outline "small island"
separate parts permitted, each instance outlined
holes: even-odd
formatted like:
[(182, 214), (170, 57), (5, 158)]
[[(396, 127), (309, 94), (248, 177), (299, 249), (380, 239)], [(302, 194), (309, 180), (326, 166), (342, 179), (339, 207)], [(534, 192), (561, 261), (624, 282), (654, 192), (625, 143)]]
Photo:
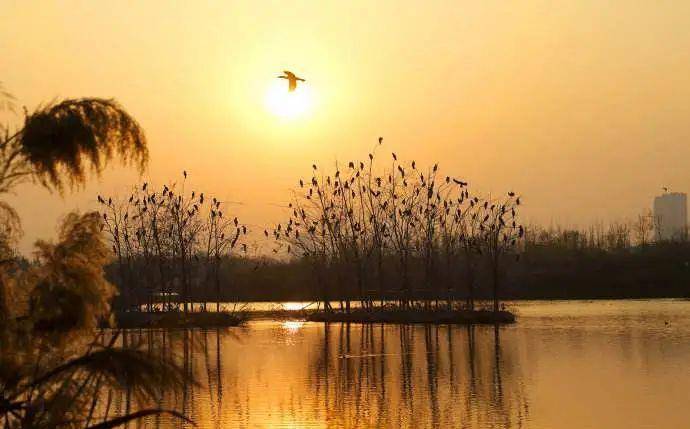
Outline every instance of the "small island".
[(396, 308), (388, 309), (384, 308), (371, 311), (364, 309), (359, 309), (348, 312), (334, 311), (316, 311), (308, 314), (305, 320), (316, 322), (372, 323), (409, 324), (459, 324), (463, 325), (476, 324), (507, 324), (516, 322), (516, 316), (511, 312), (504, 310), (497, 311), (487, 310), (446, 310), (400, 309)]
[(155, 312), (129, 311), (127, 312), (116, 312), (115, 317), (114, 326), (123, 329), (148, 328), (161, 329), (202, 328), (213, 328), (232, 327), (239, 326), (247, 320), (247, 313), (239, 312), (214, 312), (210, 311), (185, 313), (181, 312)]
[(504, 308), (497, 311), (489, 309), (474, 309), (446, 307), (402, 307), (395, 305), (386, 305), (378, 307), (354, 307), (348, 310), (341, 308), (330, 308), (326, 310), (320, 307), (314, 308), (255, 310), (250, 305), (237, 312), (224, 309), (216, 311), (212, 309), (192, 312), (174, 311), (118, 311), (114, 313), (114, 319), (111, 326), (123, 329), (153, 328), (158, 329), (211, 328), (238, 327), (250, 320), (264, 319), (275, 320), (297, 320), (328, 323), (359, 323), (414, 324), (461, 325), (488, 324), (510, 324), (516, 322), (516, 315)]

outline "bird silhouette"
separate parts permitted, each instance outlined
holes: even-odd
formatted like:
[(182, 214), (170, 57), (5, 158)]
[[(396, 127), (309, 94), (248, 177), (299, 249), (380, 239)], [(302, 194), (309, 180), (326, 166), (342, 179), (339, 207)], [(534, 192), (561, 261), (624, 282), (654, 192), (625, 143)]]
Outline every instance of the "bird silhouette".
[(305, 80), (301, 78), (296, 76), (293, 72), (285, 70), (283, 75), (279, 76), (278, 77), (278, 78), (287, 79), (288, 81), (288, 88), (289, 92), (293, 92), (296, 89), (297, 85), (297, 81), (301, 81), (304, 82)]
[(662, 187), (662, 189), (665, 193), (668, 192), (668, 188), (666, 187)]

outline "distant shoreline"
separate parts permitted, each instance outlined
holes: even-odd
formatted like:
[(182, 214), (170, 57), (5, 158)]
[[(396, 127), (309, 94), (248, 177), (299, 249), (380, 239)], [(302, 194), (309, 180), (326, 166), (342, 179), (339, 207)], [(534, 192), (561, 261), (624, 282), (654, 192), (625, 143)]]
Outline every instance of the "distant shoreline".
[[(501, 300), (502, 303), (508, 304), (512, 302), (535, 301), (594, 301), (617, 300), (635, 301), (646, 300), (690, 300), (690, 296), (653, 296), (649, 297), (587, 297), (565, 298), (514, 298), (508, 297)], [(236, 303), (246, 305), (250, 305), (253, 303), (267, 304), (302, 303), (313, 303), (314, 306), (318, 302), (310, 298), (292, 298), (288, 299), (264, 299), (242, 300), (220, 300), (221, 305), (233, 304)], [(474, 301), (478, 305), (491, 303), (491, 298), (479, 298)], [(200, 305), (204, 303), (215, 305), (216, 300), (209, 300), (207, 301), (199, 300), (197, 301), (190, 301), (195, 305)], [(340, 300), (335, 299), (330, 301), (331, 305), (338, 305)], [(359, 302), (359, 300), (351, 299), (351, 303)], [(445, 301), (445, 299), (439, 297), (438, 301)], [(462, 298), (455, 301), (462, 302)], [(385, 300), (386, 301), (394, 302), (392, 300)]]
[(515, 314), (507, 310), (495, 311), (480, 309), (475, 310), (413, 309), (378, 309), (371, 310), (356, 308), (349, 312), (338, 310), (329, 311), (317, 310), (289, 310), (285, 309), (232, 312), (223, 311), (219, 312), (211, 311), (192, 312), (186, 313), (177, 311), (167, 312), (147, 312), (143, 311), (115, 312), (115, 327), (125, 329), (147, 328), (158, 329), (232, 327), (239, 326), (250, 320), (268, 319), (277, 320), (303, 320), (313, 322), (336, 323), (374, 323), (397, 324), (459, 324), (463, 325), (482, 324), (510, 324), (516, 321)]

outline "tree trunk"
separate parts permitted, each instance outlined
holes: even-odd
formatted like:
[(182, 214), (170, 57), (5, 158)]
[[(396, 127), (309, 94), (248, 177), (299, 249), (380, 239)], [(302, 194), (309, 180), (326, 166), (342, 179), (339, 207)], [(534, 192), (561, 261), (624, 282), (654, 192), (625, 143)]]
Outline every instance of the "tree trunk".
[(216, 312), (220, 312), (220, 287), (219, 268), (219, 263), (220, 262), (216, 261), (215, 266), (215, 272), (216, 294)]
[(498, 313), (499, 309), (499, 297), (498, 293), (499, 287), (499, 263), (498, 256), (495, 256), (493, 261), (492, 268), (492, 278), (493, 300), (493, 311)]
[(465, 272), (467, 286), (468, 290), (467, 289), (466, 305), (469, 310), (474, 310), (474, 268), (469, 260), (469, 257), (466, 256), (466, 274)]

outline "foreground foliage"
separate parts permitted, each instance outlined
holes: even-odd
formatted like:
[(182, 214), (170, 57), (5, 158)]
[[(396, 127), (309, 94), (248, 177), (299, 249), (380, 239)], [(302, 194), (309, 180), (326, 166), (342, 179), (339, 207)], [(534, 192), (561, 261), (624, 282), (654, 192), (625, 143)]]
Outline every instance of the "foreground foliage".
[[(145, 407), (164, 390), (180, 385), (184, 375), (172, 360), (154, 349), (142, 350), (135, 344), (129, 344), (116, 332), (95, 330), (99, 323), (110, 317), (110, 303), (117, 289), (105, 279), (104, 268), (111, 256), (102, 233), (103, 227), (99, 213), (68, 214), (62, 223), (57, 243), (42, 241), (36, 242), (35, 263), (29, 264), (19, 259), (12, 249), (20, 232), (18, 215), (9, 205), (0, 201), (0, 417), (2, 428), (113, 428), (152, 414), (169, 413), (186, 420), (180, 413)], [(143, 169), (148, 157), (145, 136), (137, 122), (113, 100), (86, 98), (66, 101), (38, 108), (33, 114), (25, 110), (24, 125), (12, 132), (9, 126), (0, 126), (0, 193), (10, 192), (21, 182), (32, 180), (50, 189), (59, 191), (84, 184), (89, 168), (97, 174), (114, 155)], [(125, 390), (132, 397), (138, 410), (115, 416), (111, 414), (112, 393)], [(0, 86), (0, 109), (14, 110), (14, 98)]]
[[(69, 214), (63, 223), (58, 243), (37, 242), (38, 263), (25, 272), (5, 267), (0, 285), (0, 411), (0, 422), (6, 427), (30, 427), (43, 428), (66, 427), (111, 427), (145, 415), (165, 411), (144, 408), (163, 391), (181, 384), (182, 374), (174, 362), (154, 350), (141, 350), (135, 345), (123, 345), (117, 332), (97, 332), (95, 328), (101, 319), (110, 317), (110, 300), (115, 294), (115, 287), (104, 279), (103, 267), (109, 255), (107, 245), (102, 235), (100, 217), (96, 212), (82, 215)], [(115, 390), (125, 390), (131, 393), (142, 409), (137, 413), (124, 416), (110, 416), (109, 398)]]

